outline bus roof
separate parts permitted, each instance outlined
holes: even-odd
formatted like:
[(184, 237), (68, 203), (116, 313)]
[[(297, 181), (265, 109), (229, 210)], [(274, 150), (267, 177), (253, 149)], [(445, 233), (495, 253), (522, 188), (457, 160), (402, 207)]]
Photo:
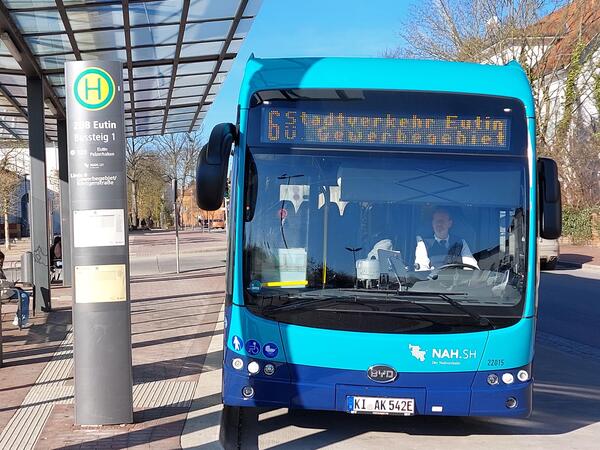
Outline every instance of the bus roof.
[(524, 103), (527, 116), (534, 117), (534, 109), (530, 85), (527, 76), (519, 64), (514, 62), (501, 66), (470, 63), (424, 60), (409, 60), (386, 58), (356, 58), (338, 57), (316, 58), (256, 58), (252, 55), (248, 61), (240, 93), (240, 106), (247, 109), (252, 93), (263, 90), (290, 88), (308, 88), (369, 89), (422, 91), (450, 92), (501, 96), (517, 98)]

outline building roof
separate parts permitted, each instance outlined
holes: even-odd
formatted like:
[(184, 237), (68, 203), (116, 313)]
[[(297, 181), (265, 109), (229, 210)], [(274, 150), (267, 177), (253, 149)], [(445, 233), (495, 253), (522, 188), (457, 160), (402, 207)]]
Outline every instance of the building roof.
[(26, 76), (41, 76), (46, 94), (46, 129), (48, 140), (57, 139), (57, 119), (65, 118), (65, 91), (64, 62), (69, 61), (99, 59), (123, 61), (126, 131), (129, 137), (177, 132), (189, 132), (197, 129), (217, 94), (263, 0), (0, 0), (0, 138), (27, 139), (27, 105)]
[(544, 67), (546, 71), (561, 69), (568, 65), (575, 47), (580, 37), (586, 45), (598, 40), (600, 35), (600, 0), (574, 0), (567, 5), (546, 16), (530, 27), (529, 35), (534, 37), (557, 38), (539, 65)]

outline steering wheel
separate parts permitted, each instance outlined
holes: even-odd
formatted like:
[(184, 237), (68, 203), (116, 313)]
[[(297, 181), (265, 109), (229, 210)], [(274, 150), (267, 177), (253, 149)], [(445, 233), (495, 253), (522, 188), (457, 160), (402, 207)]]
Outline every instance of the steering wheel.
[(463, 263), (449, 263), (436, 268), (437, 271), (439, 271), (452, 268), (456, 268), (477, 270), (481, 270), (480, 268), (469, 264)]
[[(469, 264), (463, 263), (448, 263), (434, 269), (434, 271), (427, 277), (431, 280), (438, 280), (438, 274), (443, 270), (455, 268), (467, 269), (478, 270), (482, 270), (477, 267)], [(456, 285), (456, 276), (453, 282), (450, 286), (445, 284), (447, 283), (442, 283), (443, 286), (449, 287), (452, 285)]]

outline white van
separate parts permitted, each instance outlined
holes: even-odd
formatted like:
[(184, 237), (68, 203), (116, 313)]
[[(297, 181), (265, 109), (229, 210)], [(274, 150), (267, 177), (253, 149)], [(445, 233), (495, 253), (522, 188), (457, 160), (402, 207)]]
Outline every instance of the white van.
[(543, 270), (554, 270), (559, 259), (559, 244), (558, 239), (553, 239), (551, 240), (538, 237), (538, 256), (540, 260), (541, 268)]

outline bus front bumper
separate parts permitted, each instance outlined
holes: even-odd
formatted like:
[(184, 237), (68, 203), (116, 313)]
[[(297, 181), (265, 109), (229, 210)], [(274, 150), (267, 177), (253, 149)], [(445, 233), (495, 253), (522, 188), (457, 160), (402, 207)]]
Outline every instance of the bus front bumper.
[[(530, 374), (530, 366), (498, 371), (443, 373), (400, 373), (393, 382), (385, 384), (376, 383), (368, 379), (365, 371), (308, 367), (239, 356), (227, 351), (223, 373), (223, 403), (228, 406), (261, 407), (348, 411), (348, 398), (354, 396), (414, 399), (416, 415), (528, 417), (532, 408), (532, 379), (522, 382), (517, 379), (518, 370), (525, 369)], [(248, 373), (248, 364), (253, 361), (259, 364), (259, 373), (253, 374)], [(507, 384), (501, 380), (503, 373), (512, 373), (515, 382)], [(499, 376), (498, 384), (490, 385), (487, 380), (490, 373)], [(241, 359), (244, 363), (241, 369), (233, 369), (233, 358)], [(272, 375), (265, 374), (265, 367), (269, 363), (276, 368)], [(514, 407), (508, 407), (517, 401)]]

